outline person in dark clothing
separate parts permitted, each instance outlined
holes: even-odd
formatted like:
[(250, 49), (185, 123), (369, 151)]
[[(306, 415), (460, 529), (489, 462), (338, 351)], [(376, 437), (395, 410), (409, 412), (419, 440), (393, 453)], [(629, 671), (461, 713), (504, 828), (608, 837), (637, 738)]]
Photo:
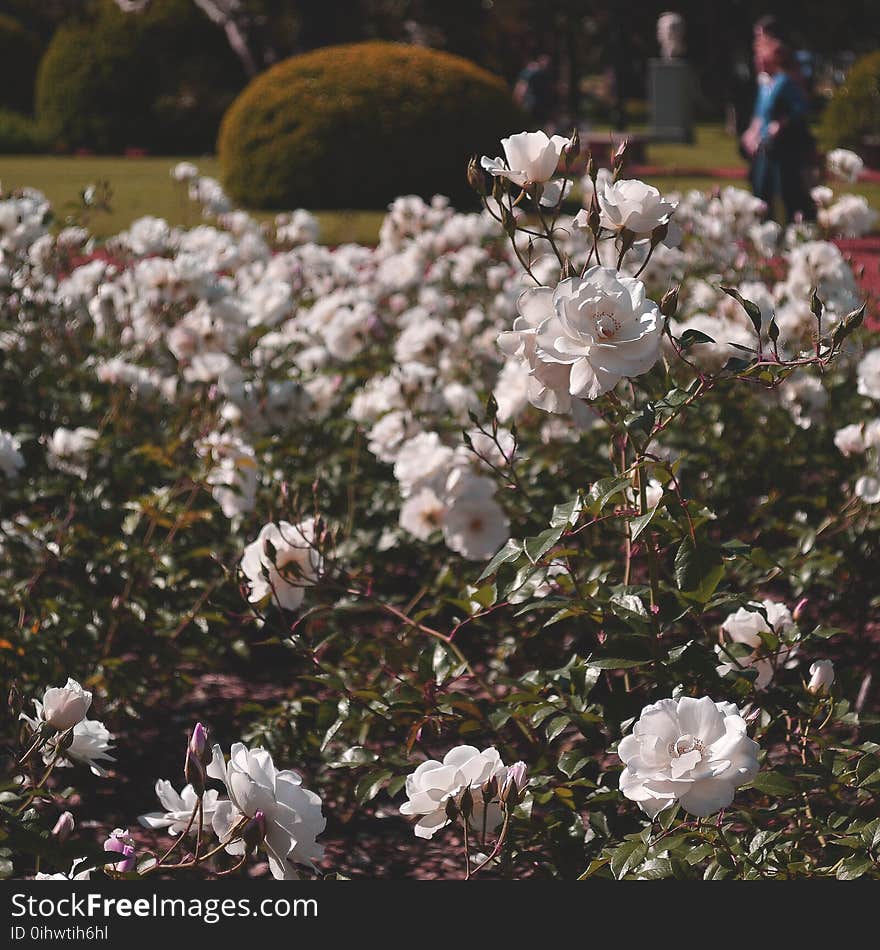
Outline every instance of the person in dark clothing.
[(758, 87), (752, 121), (741, 137), (743, 151), (751, 161), (750, 178), (754, 194), (765, 202), (772, 218), (776, 196), (781, 197), (788, 223), (796, 219), (815, 220), (816, 210), (810, 194), (810, 174), (815, 162), (815, 143), (807, 124), (808, 102), (797, 76), (790, 51), (774, 21), (767, 17), (756, 26), (754, 45), (755, 63), (758, 74)]
[(553, 117), (556, 106), (556, 89), (551, 70), (551, 60), (549, 55), (541, 54), (523, 69), (514, 88), (514, 99), (540, 129), (547, 131)]

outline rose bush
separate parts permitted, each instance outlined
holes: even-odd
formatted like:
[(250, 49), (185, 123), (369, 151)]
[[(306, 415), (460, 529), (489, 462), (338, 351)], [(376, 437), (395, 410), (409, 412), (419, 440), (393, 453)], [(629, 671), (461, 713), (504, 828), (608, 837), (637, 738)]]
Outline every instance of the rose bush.
[[(86, 189), (80, 214), (53, 229), (47, 200), (32, 190), (0, 195), (0, 479), (1, 663), (10, 683), (1, 865), (8, 874), (167, 876), (182, 873), (377, 877), (406, 865), (414, 876), (432, 876), (448, 850), (462, 876), (655, 878), (876, 877), (879, 726), (871, 669), (876, 657), (876, 554), (880, 531), (876, 338), (850, 265), (829, 237), (872, 226), (845, 195), (826, 194), (819, 224), (779, 228), (744, 190), (664, 195), (623, 176), (625, 153), (574, 186), (586, 205), (576, 217), (563, 202), (579, 147), (527, 134), (501, 164), (471, 162), (467, 177), (485, 202), (482, 213), (457, 213), (446, 200), (403, 196), (391, 204), (375, 247), (319, 245), (307, 211), (263, 223), (234, 208), (219, 183), (185, 166), (169, 183), (201, 206), (203, 221), (184, 229), (148, 216), (103, 243), (88, 232), (102, 189)], [(212, 755), (205, 724), (233, 750)]]

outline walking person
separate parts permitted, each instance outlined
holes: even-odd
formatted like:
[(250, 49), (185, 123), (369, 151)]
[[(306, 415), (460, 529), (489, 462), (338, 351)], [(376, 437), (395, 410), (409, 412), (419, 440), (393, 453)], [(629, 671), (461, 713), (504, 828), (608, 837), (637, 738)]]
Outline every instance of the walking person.
[(816, 145), (807, 123), (808, 103), (805, 93), (797, 78), (797, 71), (791, 51), (774, 18), (765, 18), (756, 25), (753, 44), (755, 63), (758, 74), (758, 87), (752, 121), (741, 137), (742, 149), (750, 161), (750, 177), (753, 193), (767, 204), (770, 217), (774, 217), (774, 204), (777, 196), (782, 199), (787, 223), (796, 220), (816, 220), (816, 209), (810, 194), (810, 175), (815, 165)]

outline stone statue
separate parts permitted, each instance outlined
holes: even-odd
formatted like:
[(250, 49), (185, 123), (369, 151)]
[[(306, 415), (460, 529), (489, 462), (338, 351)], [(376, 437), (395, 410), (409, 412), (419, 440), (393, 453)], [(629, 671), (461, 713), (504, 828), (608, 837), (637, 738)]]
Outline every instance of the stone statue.
[(683, 59), (686, 50), (685, 37), (685, 19), (677, 12), (665, 12), (657, 20), (657, 38), (661, 48), (662, 58), (667, 60)]

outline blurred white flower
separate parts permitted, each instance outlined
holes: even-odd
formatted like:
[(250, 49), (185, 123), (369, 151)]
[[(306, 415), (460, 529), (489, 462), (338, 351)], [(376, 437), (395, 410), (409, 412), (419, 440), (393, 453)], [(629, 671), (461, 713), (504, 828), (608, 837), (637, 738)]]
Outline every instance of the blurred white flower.
[(880, 400), (880, 346), (867, 352), (857, 366), (857, 390), (859, 394), (867, 396), (875, 400)]
[(830, 174), (836, 177), (852, 183), (856, 182), (864, 168), (864, 161), (854, 152), (840, 147), (829, 152), (826, 157), (826, 166)]
[(20, 451), (20, 443), (17, 438), (8, 432), (0, 430), (0, 469), (8, 479), (16, 476), (25, 463)]
[(296, 526), (286, 521), (264, 525), (257, 539), (246, 547), (241, 562), (241, 568), (250, 585), (249, 602), (258, 603), (268, 596), (283, 609), (297, 610), (304, 599), (304, 588), (315, 584), (322, 567), (322, 558), (316, 546), (318, 541), (314, 519), (307, 519)]
[(98, 437), (98, 431), (92, 428), (80, 427), (72, 430), (59, 426), (47, 440), (47, 460), (50, 466), (66, 473), (76, 475), (83, 479), (87, 477), (87, 457)]

